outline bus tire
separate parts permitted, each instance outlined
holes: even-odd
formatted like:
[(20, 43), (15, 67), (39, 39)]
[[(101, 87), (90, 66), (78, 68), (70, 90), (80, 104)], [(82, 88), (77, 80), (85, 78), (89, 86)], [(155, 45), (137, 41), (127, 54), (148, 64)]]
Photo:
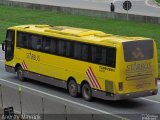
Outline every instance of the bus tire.
[(89, 101), (91, 101), (92, 97), (92, 90), (89, 84), (88, 83), (84, 83), (82, 87), (82, 95), (84, 99), (84, 100)]
[(16, 71), (17, 77), (19, 81), (25, 81), (24, 75), (23, 71), (24, 72), (22, 67), (20, 66), (19, 66)]
[(68, 88), (69, 94), (73, 97), (77, 97), (78, 93), (78, 86), (75, 80), (70, 80), (68, 84)]

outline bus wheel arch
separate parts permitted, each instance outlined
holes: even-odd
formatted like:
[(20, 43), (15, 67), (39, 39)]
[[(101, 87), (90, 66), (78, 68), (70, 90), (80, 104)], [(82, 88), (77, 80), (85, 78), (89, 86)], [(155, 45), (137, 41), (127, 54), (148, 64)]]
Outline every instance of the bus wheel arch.
[(83, 100), (90, 101), (92, 100), (92, 90), (90, 84), (89, 85), (88, 81), (84, 80), (81, 84), (81, 88), (80, 86), (82, 97), (85, 99)]
[(67, 89), (69, 93), (72, 97), (77, 97), (78, 95), (78, 85), (74, 77), (69, 77), (67, 81)]
[(18, 80), (21, 81), (25, 81), (24, 73), (23, 70), (22, 66), (18, 63), (19, 64), (16, 64), (15, 68), (15, 72), (16, 72)]
[(15, 67), (15, 72), (17, 72), (18, 67), (22, 67), (21, 66), (18, 62)]

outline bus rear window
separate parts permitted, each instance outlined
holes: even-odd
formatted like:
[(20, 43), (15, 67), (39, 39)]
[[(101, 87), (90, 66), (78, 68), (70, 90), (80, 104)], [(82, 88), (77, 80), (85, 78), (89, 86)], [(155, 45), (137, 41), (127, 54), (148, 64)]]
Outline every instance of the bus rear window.
[(140, 41), (134, 41), (124, 42), (123, 45), (124, 54), (124, 58), (126, 62), (136, 61), (143, 60), (152, 59), (153, 57), (153, 40), (144, 40)]

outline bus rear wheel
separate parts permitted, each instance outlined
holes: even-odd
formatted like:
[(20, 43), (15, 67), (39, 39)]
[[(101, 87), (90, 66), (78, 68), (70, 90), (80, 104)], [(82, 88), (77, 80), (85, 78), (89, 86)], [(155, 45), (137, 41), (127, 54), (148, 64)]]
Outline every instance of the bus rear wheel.
[(82, 87), (82, 95), (84, 99), (84, 100), (89, 101), (91, 101), (92, 97), (92, 90), (89, 84), (88, 83), (84, 83)]
[(19, 81), (25, 81), (24, 75), (23, 71), (24, 72), (21, 66), (19, 66), (16, 71), (17, 77)]
[(77, 97), (78, 93), (78, 87), (76, 82), (74, 81), (76, 80), (70, 80), (68, 85), (68, 89), (69, 93), (72, 97)]

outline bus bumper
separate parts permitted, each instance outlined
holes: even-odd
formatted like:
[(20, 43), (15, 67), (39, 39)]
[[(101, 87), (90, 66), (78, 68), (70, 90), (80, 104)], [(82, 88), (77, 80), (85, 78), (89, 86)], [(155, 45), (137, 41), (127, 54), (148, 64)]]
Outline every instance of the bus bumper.
[(93, 97), (97, 97), (105, 100), (122, 100), (126, 99), (135, 98), (149, 96), (156, 95), (158, 91), (157, 89), (152, 89), (154, 90), (148, 90), (140, 92), (129, 93), (123, 94), (118, 94), (108, 93), (96, 90), (92, 90)]
[(6, 71), (11, 73), (15, 73), (15, 68), (7, 65), (5, 65), (5, 69)]

